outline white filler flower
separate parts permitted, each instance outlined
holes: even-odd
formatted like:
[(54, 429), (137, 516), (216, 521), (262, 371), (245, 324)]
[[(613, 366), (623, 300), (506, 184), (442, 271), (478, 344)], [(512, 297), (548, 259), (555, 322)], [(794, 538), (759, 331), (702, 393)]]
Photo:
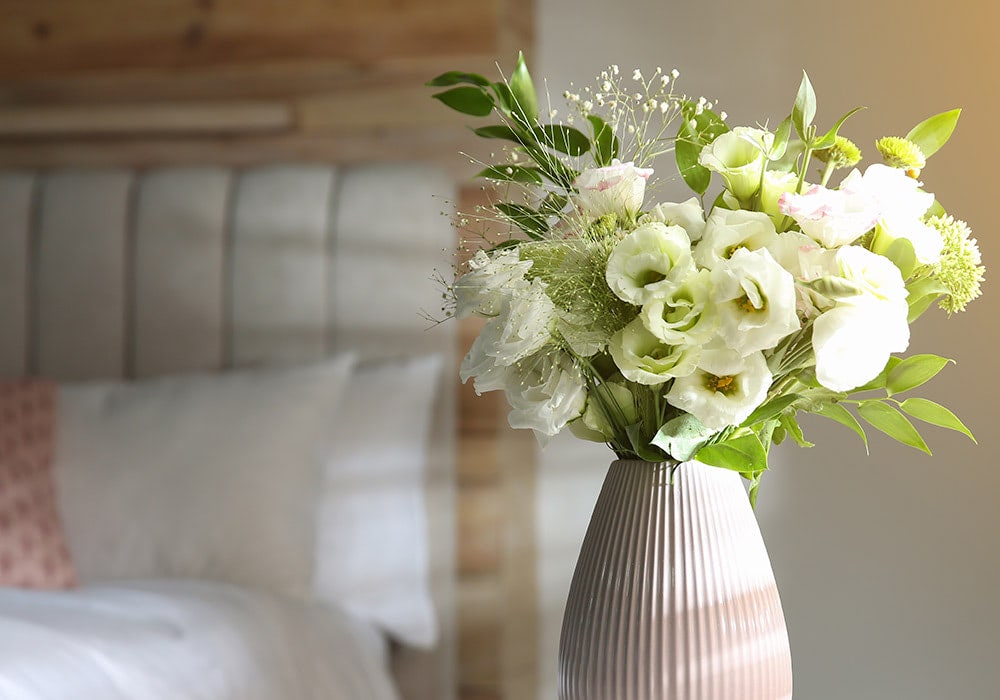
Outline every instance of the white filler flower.
[(672, 405), (691, 414), (709, 429), (720, 430), (730, 425), (739, 425), (765, 400), (773, 378), (763, 355), (759, 352), (744, 356), (730, 349), (710, 349), (703, 351), (695, 371), (688, 376), (675, 379), (665, 399)]
[(606, 281), (614, 293), (623, 300), (640, 306), (658, 294), (664, 294), (677, 287), (694, 269), (687, 232), (681, 226), (667, 226), (658, 222), (649, 222), (640, 226), (626, 236), (616, 245), (609, 258), (606, 273)]

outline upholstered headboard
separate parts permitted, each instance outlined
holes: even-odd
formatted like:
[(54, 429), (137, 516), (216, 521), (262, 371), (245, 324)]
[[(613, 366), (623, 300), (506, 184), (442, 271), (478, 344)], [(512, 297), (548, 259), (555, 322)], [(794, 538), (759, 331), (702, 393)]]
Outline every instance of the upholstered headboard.
[[(454, 185), (437, 169), (411, 164), (342, 168), (312, 165), (279, 165), (241, 170), (213, 167), (0, 172), (0, 375), (40, 374), (61, 379), (143, 377), (188, 370), (207, 370), (314, 359), (344, 349), (356, 349), (363, 360), (439, 352), (452, 357), (454, 324), (430, 325), (420, 312), (438, 309), (441, 291), (430, 281), (433, 270), (449, 270), (452, 232), (446, 211), (454, 200)], [(407, 700), (440, 700), (452, 697), (454, 654), (454, 537), (452, 460), (453, 372), (445, 371), (434, 431), (434, 455), (429, 487), (433, 583), (443, 640), (437, 652), (400, 651), (393, 660)]]

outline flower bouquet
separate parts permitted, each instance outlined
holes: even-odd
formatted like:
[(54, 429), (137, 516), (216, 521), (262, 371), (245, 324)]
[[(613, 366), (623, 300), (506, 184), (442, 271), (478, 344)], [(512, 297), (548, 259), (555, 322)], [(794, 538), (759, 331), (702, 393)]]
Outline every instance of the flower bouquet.
[[(496, 184), (494, 204), (460, 218), (472, 256), (448, 288), (446, 314), (488, 318), (460, 367), (462, 381), (472, 378), (477, 392), (504, 390), (511, 407), (510, 426), (532, 429), (543, 439), (567, 428), (580, 438), (607, 443), (621, 459), (696, 461), (740, 472), (749, 482), (752, 503), (772, 446), (787, 438), (809, 447), (796, 418), (803, 411), (841, 422), (867, 443), (864, 423), (916, 449), (930, 452), (911, 419), (973, 435), (951, 411), (932, 401), (907, 394), (937, 374), (950, 360), (931, 354), (897, 357), (909, 347), (909, 325), (935, 303), (950, 314), (979, 296), (984, 273), (977, 244), (967, 224), (950, 216), (917, 179), (926, 162), (949, 138), (959, 118), (959, 109), (932, 116), (901, 136), (884, 137), (875, 144), (883, 161), (859, 170), (860, 149), (839, 133), (854, 109), (823, 131), (815, 125), (816, 95), (805, 73), (790, 114), (774, 128), (731, 126), (712, 102), (676, 91), (677, 71), (623, 74), (616, 65), (601, 73), (595, 86), (563, 93), (568, 112), (562, 122), (555, 108), (544, 113), (522, 56), (510, 77), (496, 82), (472, 73), (448, 72), (427, 83), (443, 89), (433, 97), (465, 115), (493, 119), (474, 133), (506, 144), (501, 156), (478, 174)], [(680, 202), (656, 201), (652, 162), (669, 151), (692, 197)], [(473, 242), (476, 221), (504, 223), (508, 235)], [(722, 190), (706, 200), (716, 175)]]

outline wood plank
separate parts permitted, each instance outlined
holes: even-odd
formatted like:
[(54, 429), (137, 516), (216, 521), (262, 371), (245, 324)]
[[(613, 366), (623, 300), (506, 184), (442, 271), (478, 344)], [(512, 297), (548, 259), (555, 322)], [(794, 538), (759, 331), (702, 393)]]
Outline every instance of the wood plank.
[(287, 104), (276, 102), (233, 102), (227, 103), (162, 103), (77, 106), (10, 107), (0, 111), (0, 137), (88, 135), (111, 134), (186, 134), (240, 132), (270, 132), (288, 130), (293, 124), (292, 111)]
[(333, 5), (325, 0), (291, 0), (279, 3), (268, 0), (197, 0), (189, 4), (168, 0), (147, 0), (141, 4), (126, 0), (103, 0), (99, 3), (81, 3), (74, 0), (50, 0), (45, 3), (7, 1), (0, 30), (0, 80), (12, 76), (39, 76), (93, 70), (111, 70), (124, 66), (172, 68), (232, 64), (253, 64), (286, 57), (336, 58), (363, 61), (446, 52), (467, 53), (478, 51), (496, 53), (496, 3), (459, 0), (344, 0)]

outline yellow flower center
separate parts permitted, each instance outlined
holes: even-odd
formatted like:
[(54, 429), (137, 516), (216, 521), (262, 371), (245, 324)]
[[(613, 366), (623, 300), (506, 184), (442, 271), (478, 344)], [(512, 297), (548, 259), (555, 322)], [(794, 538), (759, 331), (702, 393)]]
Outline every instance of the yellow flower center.
[(738, 391), (737, 375), (728, 375), (718, 376), (710, 373), (706, 373), (705, 378), (705, 385), (708, 390), (730, 396)]

